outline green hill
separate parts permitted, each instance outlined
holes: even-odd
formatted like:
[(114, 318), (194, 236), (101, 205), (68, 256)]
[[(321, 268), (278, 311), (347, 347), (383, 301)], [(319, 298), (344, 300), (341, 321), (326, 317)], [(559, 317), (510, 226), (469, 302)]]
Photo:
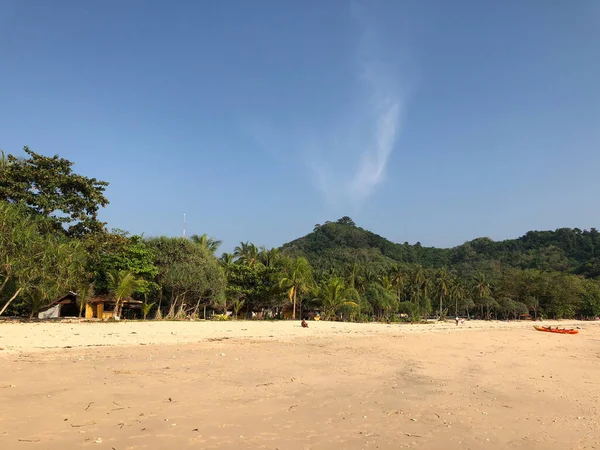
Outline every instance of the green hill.
[(345, 217), (335, 222), (329, 222), (322, 225), (316, 225), (312, 233), (283, 245), (281, 250), (284, 254), (305, 256), (316, 270), (344, 269), (354, 262), (378, 272), (385, 271), (396, 264), (409, 265), (419, 264), (432, 268), (449, 267), (460, 273), (469, 273), (477, 270), (510, 267), (579, 273), (589, 277), (600, 277), (600, 233), (594, 228), (587, 230), (561, 228), (554, 231), (530, 231), (518, 238), (500, 241), (494, 241), (488, 238), (478, 238), (453, 248), (447, 249), (431, 247), (424, 247), (419, 243), (412, 245), (394, 243), (376, 234), (355, 225), (351, 218)]

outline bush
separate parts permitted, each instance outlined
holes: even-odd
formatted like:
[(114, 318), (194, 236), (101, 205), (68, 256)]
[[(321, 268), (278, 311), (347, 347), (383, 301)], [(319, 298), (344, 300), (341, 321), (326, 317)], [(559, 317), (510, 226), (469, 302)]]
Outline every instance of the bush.
[(230, 316), (228, 316), (224, 314), (214, 314), (211, 320), (218, 321), (228, 321), (231, 319)]

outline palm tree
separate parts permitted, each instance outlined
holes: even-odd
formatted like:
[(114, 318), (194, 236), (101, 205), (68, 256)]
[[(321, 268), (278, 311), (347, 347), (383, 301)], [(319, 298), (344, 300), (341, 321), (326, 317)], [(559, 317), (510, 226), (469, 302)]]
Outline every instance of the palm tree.
[(425, 272), (421, 265), (417, 265), (413, 272), (412, 276), (410, 289), (411, 297), (411, 301), (419, 304), (423, 300), (424, 300), (427, 294), (427, 280)]
[(450, 298), (455, 299), (455, 313), (458, 317), (458, 310), (459, 300), (461, 303), (465, 300), (467, 293), (464, 284), (458, 278), (453, 278), (450, 288), (449, 294)]
[(258, 256), (258, 260), (266, 267), (272, 267), (276, 263), (279, 258), (279, 249), (277, 248), (268, 249), (263, 246), (260, 248), (260, 252)]
[(279, 282), (280, 287), (287, 289), (288, 293), (288, 297), (293, 304), (292, 320), (296, 320), (296, 311), (297, 297), (298, 293), (304, 293), (309, 290), (312, 282), (312, 269), (306, 258), (302, 257), (297, 257), (286, 267)]
[(130, 299), (133, 294), (141, 287), (142, 281), (137, 279), (131, 271), (121, 271), (117, 273), (108, 273), (108, 278), (110, 291), (114, 296), (116, 301), (113, 317), (120, 318), (123, 300)]
[(384, 290), (393, 294), (396, 295), (396, 291), (395, 290), (394, 285), (389, 276), (385, 275), (378, 277), (379, 284), (384, 288)]
[(247, 242), (240, 242), (240, 245), (235, 247), (233, 255), (239, 260), (244, 263), (250, 266), (254, 265), (258, 257), (259, 252), (258, 248), (255, 244)]
[(440, 301), (440, 308), (439, 310), (440, 320), (442, 320), (443, 310), (443, 304), (444, 298), (448, 295), (450, 282), (450, 277), (447, 271), (443, 267), (438, 273), (435, 282), (435, 288), (436, 292), (439, 297)]
[(360, 268), (358, 264), (357, 263), (353, 263), (349, 268), (347, 278), (348, 286), (352, 288), (356, 288), (357, 284), (357, 280), (359, 276), (359, 272)]
[(342, 278), (334, 276), (329, 278), (317, 289), (316, 294), (317, 299), (321, 301), (324, 316), (324, 320), (328, 320), (334, 317), (339, 310), (344, 307), (358, 308), (358, 304), (350, 300), (349, 297), (350, 292), (346, 287)]
[(480, 304), (481, 308), (481, 315), (483, 318), (483, 307), (486, 302), (482, 302), (483, 299), (487, 298), (491, 295), (491, 291), (490, 284), (486, 280), (484, 274), (479, 272), (474, 276), (473, 292), (475, 297)]
[(406, 281), (405, 274), (404, 270), (398, 265), (394, 265), (390, 272), (390, 276), (392, 284), (394, 287), (399, 301), (402, 301), (403, 293)]
[(94, 284), (90, 283), (89, 285), (84, 285), (78, 290), (78, 294), (76, 298), (79, 305), (79, 318), (83, 317), (82, 316), (83, 310), (90, 300), (94, 295)]
[(217, 239), (213, 237), (209, 237), (206, 233), (201, 235), (192, 235), (190, 238), (191, 241), (207, 249), (209, 252), (214, 254), (218, 249), (222, 243), (222, 241)]

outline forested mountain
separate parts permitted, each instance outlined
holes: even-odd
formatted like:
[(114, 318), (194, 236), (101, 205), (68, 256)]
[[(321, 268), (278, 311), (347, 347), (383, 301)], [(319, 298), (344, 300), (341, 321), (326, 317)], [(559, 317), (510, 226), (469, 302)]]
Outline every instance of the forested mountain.
[(554, 231), (532, 231), (519, 238), (497, 242), (482, 237), (450, 249), (396, 243), (356, 226), (350, 217), (316, 226), (311, 234), (284, 245), (281, 249), (259, 247), (250, 242), (241, 242), (232, 253), (216, 254), (221, 241), (206, 234), (184, 238), (132, 236), (121, 230), (108, 231), (96, 213), (109, 202), (104, 193), (108, 183), (72, 172), (74, 163), (57, 155), (48, 157), (24, 148), (25, 157), (0, 154), (0, 314), (35, 317), (41, 309), (67, 294), (75, 296), (80, 317), (97, 296), (112, 301), (111, 318), (121, 318), (125, 301), (137, 302), (140, 311), (129, 310), (130, 317), (181, 320), (205, 318), (207, 309), (233, 313), (234, 317), (284, 317), (291, 312), (291, 319), (318, 313), (323, 320), (380, 321), (409, 320), (415, 322), (431, 316), (443, 319), (449, 314), (486, 319), (518, 319), (523, 317), (594, 318), (600, 317), (600, 238), (597, 230), (561, 229)]
[(600, 233), (594, 228), (587, 230), (564, 228), (553, 231), (530, 231), (518, 238), (501, 241), (494, 241), (488, 238), (478, 238), (453, 248), (447, 249), (431, 247), (423, 247), (418, 241), (415, 245), (394, 243), (376, 234), (355, 225), (351, 218), (345, 217), (335, 222), (328, 222), (322, 225), (316, 225), (312, 233), (283, 245), (282, 250), (284, 254), (295, 256), (305, 256), (316, 270), (342, 270), (354, 263), (369, 267), (376, 272), (386, 271), (396, 264), (419, 264), (427, 268), (449, 267), (461, 274), (468, 275), (477, 271), (495, 271), (505, 267), (546, 270), (577, 273), (590, 277), (600, 277)]

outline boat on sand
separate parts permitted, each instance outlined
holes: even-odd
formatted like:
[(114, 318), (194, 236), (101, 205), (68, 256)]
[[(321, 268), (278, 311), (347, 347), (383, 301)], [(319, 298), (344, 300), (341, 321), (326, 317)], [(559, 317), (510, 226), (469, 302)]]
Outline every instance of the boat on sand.
[(561, 334), (578, 334), (579, 331), (574, 329), (564, 329), (549, 327), (538, 326), (534, 326), (534, 328), (538, 331), (554, 333)]

